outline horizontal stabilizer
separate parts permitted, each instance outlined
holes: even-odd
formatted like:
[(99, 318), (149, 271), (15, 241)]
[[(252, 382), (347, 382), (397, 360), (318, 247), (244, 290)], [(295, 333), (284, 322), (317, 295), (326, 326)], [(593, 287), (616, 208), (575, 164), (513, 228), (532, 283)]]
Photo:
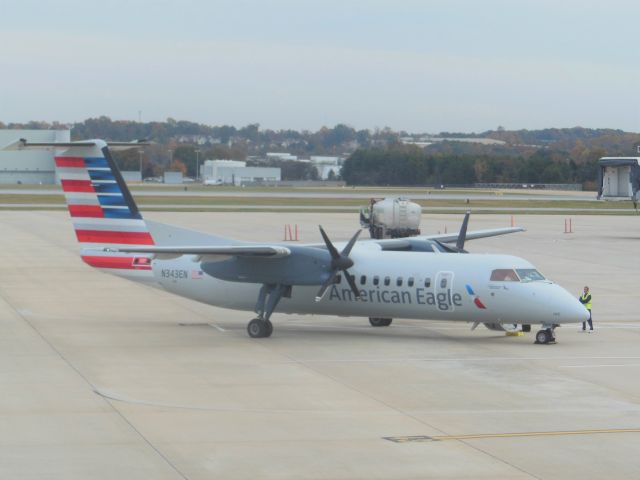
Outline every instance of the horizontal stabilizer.
[(280, 258), (290, 255), (291, 251), (286, 247), (263, 245), (249, 245), (247, 246), (196, 246), (192, 247), (188, 246), (178, 246), (174, 247), (168, 246), (132, 247), (112, 249), (105, 249), (105, 251), (115, 252), (155, 254), (161, 257), (174, 257), (184, 255), (197, 255), (201, 256), (212, 255), (228, 256), (249, 257), (257, 257)]
[[(29, 142), (25, 139), (19, 139), (3, 147), (2, 150), (10, 151), (13, 150), (32, 150), (56, 148), (61, 149), (92, 147), (96, 146), (98, 141), (96, 140), (86, 140), (75, 142)], [(112, 150), (124, 150), (149, 145), (144, 139), (131, 142), (107, 142), (108, 147)]]

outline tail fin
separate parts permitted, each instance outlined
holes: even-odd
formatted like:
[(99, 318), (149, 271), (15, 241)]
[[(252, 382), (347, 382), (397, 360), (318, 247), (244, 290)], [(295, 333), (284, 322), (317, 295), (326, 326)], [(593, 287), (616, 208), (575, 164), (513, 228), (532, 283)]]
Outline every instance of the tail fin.
[[(100, 139), (82, 142), (62, 144), (29, 144), (24, 141), (17, 147), (21, 149), (48, 148), (64, 149), (60, 154), (55, 155), (55, 168), (60, 180), (77, 239), (83, 248), (81, 255), (84, 262), (91, 266), (139, 281), (152, 281), (153, 277), (150, 257), (143, 255), (131, 255), (109, 252), (109, 248), (115, 248), (134, 245), (155, 245), (154, 240), (105, 142)], [(119, 144), (117, 146), (129, 148), (136, 146), (135, 144)]]
[(154, 245), (154, 241), (126, 184), (111, 155), (108, 146), (104, 141), (97, 140), (90, 146), (86, 146), (87, 141), (75, 146), (68, 147), (62, 154), (55, 156), (56, 171), (59, 177), (78, 241), (84, 246), (88, 247), (126, 245)]

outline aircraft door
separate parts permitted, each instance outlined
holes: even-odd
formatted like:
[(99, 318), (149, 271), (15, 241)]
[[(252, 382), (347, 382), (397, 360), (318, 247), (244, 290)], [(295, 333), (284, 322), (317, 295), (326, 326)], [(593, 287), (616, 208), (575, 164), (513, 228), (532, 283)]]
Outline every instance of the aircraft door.
[(452, 301), (454, 273), (450, 271), (442, 271), (437, 273), (435, 280), (435, 286), (434, 290), (436, 299), (436, 304), (439, 310), (444, 311), (453, 311), (455, 308), (454, 302)]

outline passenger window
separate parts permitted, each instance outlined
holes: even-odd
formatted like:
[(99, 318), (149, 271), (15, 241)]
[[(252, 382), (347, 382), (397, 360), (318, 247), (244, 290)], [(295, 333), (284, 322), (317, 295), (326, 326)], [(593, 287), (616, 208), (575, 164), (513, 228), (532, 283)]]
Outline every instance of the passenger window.
[(431, 285), (431, 280), (428, 278), (426, 278), (424, 282), (424, 284), (425, 288), (429, 288)]
[(519, 279), (516, 273), (513, 269), (497, 269), (492, 271), (490, 279), (492, 281), (501, 281), (518, 282)]
[(363, 274), (360, 278), (360, 283), (361, 285), (365, 285), (366, 283), (366, 276), (364, 275)]
[(388, 276), (384, 278), (384, 284), (385, 286), (389, 286), (390, 284), (390, 276), (389, 278)]
[(447, 280), (446, 278), (442, 278), (440, 283), (440, 287), (441, 289), (445, 289), (447, 286)]
[(403, 281), (402, 277), (398, 277), (396, 283), (397, 286), (400, 287), (402, 286), (403, 282)]
[(407, 284), (409, 287), (413, 287), (414, 285), (414, 279), (413, 277), (409, 277), (408, 282), (407, 280)]
[(342, 280), (342, 276), (341, 275), (337, 275), (335, 280), (334, 283), (339, 284), (340, 284)]
[(379, 278), (378, 276), (374, 276), (373, 279), (373, 285), (378, 286), (379, 284)]

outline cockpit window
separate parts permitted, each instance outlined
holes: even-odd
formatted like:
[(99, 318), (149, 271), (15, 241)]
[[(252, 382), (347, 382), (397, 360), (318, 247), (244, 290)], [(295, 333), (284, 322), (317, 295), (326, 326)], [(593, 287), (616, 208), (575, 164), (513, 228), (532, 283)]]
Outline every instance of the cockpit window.
[(545, 280), (545, 277), (536, 270), (534, 269), (515, 269), (522, 282), (528, 282)]
[(516, 273), (513, 269), (497, 269), (492, 271), (490, 279), (492, 281), (505, 281), (518, 282), (519, 279)]

